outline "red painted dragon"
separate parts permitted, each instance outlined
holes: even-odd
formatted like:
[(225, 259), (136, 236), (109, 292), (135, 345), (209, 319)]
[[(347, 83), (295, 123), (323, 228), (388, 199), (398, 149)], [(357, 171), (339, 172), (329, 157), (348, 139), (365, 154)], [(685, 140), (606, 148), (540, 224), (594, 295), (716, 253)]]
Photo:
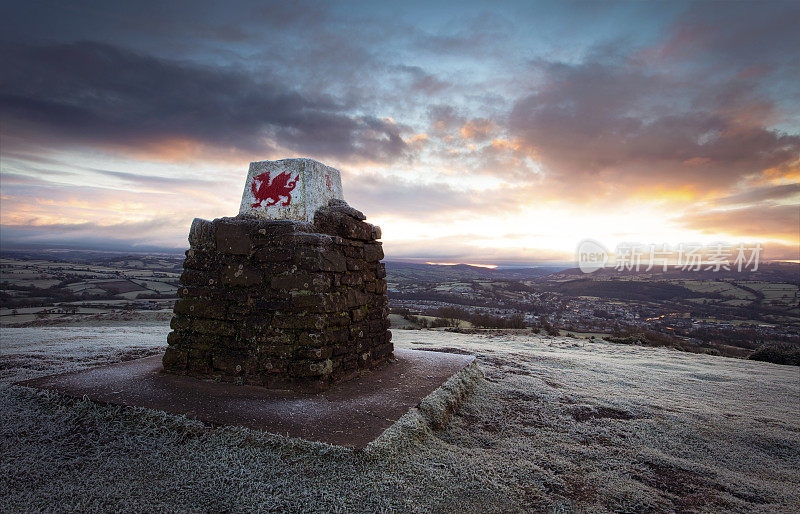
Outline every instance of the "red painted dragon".
[[(296, 187), (299, 175), (290, 181), (291, 176), (285, 172), (279, 174), (270, 182), (270, 173), (266, 172), (255, 176), (251, 186), (251, 190), (257, 202), (252, 204), (252, 207), (260, 207), (264, 201), (272, 200), (264, 205), (268, 207), (275, 205), (280, 201), (281, 197), (285, 197), (287, 199), (280, 205), (287, 206), (291, 203), (291, 191)], [(256, 185), (260, 180), (260, 185)]]

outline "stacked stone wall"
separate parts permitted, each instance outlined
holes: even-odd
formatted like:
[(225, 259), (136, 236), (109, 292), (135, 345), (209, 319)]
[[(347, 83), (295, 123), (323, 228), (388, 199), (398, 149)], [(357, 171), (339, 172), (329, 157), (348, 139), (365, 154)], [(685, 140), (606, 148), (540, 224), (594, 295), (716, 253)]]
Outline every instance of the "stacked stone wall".
[(361, 371), (392, 359), (393, 348), (389, 330), (385, 274), (380, 229), (364, 221), (363, 214), (339, 200), (332, 200), (329, 206), (318, 209), (312, 223), (238, 216), (210, 221), (195, 219), (190, 229), (188, 249), (163, 364), (166, 372), (274, 387), (303, 386), (321, 390), (337, 380), (352, 378)]

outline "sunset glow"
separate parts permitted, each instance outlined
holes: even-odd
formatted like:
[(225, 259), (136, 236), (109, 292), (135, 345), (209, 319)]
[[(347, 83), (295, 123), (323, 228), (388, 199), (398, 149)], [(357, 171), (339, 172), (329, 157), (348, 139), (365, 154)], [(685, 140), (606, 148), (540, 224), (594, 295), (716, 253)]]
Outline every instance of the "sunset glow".
[(183, 249), (191, 219), (236, 215), (249, 161), (309, 156), (341, 170), (345, 200), (382, 226), (387, 258), (442, 264), (463, 263), (486, 267), (572, 260), (577, 242), (592, 237), (611, 247), (619, 243), (761, 242), (767, 259), (800, 259), (800, 136), (796, 26), (785, 22), (800, 15), (796, 3), (748, 4), (620, 3), (616, 4), (506, 3), (491, 8), (477, 3), (458, 13), (440, 3), (397, 10), (371, 1), (344, 6), (298, 3), (272, 11), (255, 2), (228, 9), (211, 2), (160, 9), (157, 25), (136, 6), (47, 3), (18, 7), (3, 17), (5, 77), (2, 86), (2, 242), (5, 247), (33, 245)]
[(433, 265), (446, 266), (450, 266), (463, 265), (482, 268), (493, 269), (497, 268), (497, 265), (482, 264), (468, 263), (454, 263), (432, 262), (426, 262), (426, 264)]

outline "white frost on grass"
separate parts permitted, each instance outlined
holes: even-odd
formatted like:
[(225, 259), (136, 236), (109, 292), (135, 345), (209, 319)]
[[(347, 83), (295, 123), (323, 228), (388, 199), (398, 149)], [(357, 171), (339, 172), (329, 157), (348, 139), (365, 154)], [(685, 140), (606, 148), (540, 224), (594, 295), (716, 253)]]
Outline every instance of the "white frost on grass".
[[(358, 452), (235, 428), (212, 428), (184, 418), (148, 410), (103, 406), (9, 385), (0, 388), (0, 407), (5, 422), (0, 427), (0, 509), (11, 512), (44, 510), (205, 511), (289, 510), (294, 511), (612, 511), (657, 510), (797, 512), (800, 502), (800, 414), (800, 368), (653, 349), (538, 336), (457, 334), (433, 331), (393, 331), (398, 348), (441, 349), (475, 353), (486, 378), (476, 386), (451, 419), (437, 430), (422, 422), (368, 451)], [(167, 328), (159, 327), (56, 327), (3, 330), (1, 362), (5, 379), (42, 375), (48, 370), (23, 367), (33, 362), (57, 373), (122, 358), (132, 351), (161, 351)]]
[(153, 355), (162, 352), (166, 346), (166, 337), (169, 330), (168, 324), (155, 325), (89, 326), (51, 326), (18, 328), (8, 327), (0, 328), (0, 380), (13, 382), (66, 372)]

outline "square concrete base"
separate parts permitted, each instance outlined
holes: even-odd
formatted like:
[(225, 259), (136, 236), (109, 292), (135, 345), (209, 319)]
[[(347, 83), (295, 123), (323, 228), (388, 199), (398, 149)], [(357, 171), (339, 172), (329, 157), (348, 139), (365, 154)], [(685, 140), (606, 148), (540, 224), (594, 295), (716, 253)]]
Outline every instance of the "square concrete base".
[(364, 447), (455, 374), (473, 363), (475, 357), (436, 352), (413, 350), (395, 350), (395, 361), (363, 377), (339, 384), (324, 392), (307, 394), (211, 381), (162, 373), (161, 355), (76, 372), (39, 378), (19, 383), (24, 386), (53, 390), (72, 397), (86, 396), (95, 401), (128, 406), (138, 406), (183, 415), (216, 425), (237, 425), (283, 435), (359, 449)]

